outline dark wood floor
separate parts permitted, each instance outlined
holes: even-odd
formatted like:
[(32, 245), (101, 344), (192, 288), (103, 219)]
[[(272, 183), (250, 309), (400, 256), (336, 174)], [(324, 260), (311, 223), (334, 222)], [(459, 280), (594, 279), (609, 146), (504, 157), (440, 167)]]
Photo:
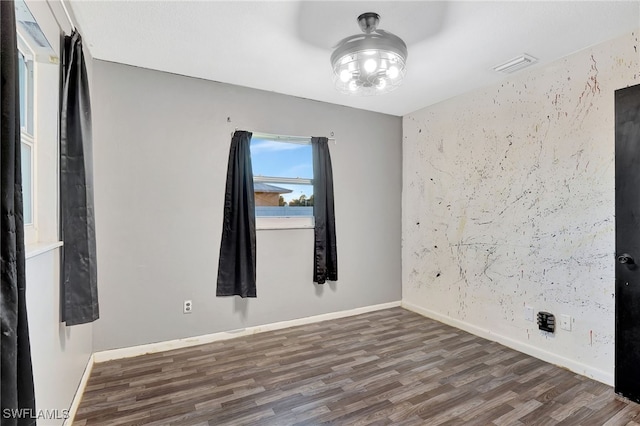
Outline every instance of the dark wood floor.
[(396, 308), (271, 332), (189, 348), (95, 364), (73, 425), (281, 425), (304, 424), (483, 425), (638, 425), (640, 406), (618, 400), (610, 387), (400, 308)]

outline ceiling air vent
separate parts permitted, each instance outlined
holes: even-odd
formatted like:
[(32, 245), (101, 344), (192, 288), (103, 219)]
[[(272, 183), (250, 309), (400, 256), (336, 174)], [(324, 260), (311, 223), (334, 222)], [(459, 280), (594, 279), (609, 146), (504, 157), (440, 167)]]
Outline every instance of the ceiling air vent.
[(529, 66), (537, 62), (537, 59), (531, 56), (526, 54), (525, 53), (502, 64), (496, 66), (492, 69), (497, 72), (508, 74), (512, 73)]
[(58, 57), (48, 41), (46, 37), (27, 6), (24, 0), (16, 0), (14, 3), (17, 26), (17, 31), (20, 37), (18, 42), (20, 46), (24, 51), (23, 53), (33, 53), (37, 62), (43, 62), (58, 63)]

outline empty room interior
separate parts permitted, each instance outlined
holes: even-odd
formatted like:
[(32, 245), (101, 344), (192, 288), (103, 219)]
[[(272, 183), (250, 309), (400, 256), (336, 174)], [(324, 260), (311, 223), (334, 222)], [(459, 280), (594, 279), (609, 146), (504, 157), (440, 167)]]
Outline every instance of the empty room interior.
[[(633, 190), (640, 182), (640, 1), (127, 1), (17, 0), (3, 3), (2, 31), (13, 31), (17, 45), (20, 129), (12, 140), (20, 144), (22, 232), (7, 228), (3, 203), (2, 424), (85, 425), (495, 424), (640, 425), (640, 273), (633, 258), (640, 256), (640, 197)], [(25, 267), (25, 307), (16, 301), (16, 332), (6, 307), (5, 240), (17, 241), (18, 289), (21, 252)], [(32, 380), (35, 405), (22, 405), (24, 385)], [(15, 10), (15, 28), (7, 30), (5, 8)], [(14, 383), (17, 405), (11, 405), (7, 391)], [(5, 70), (3, 66), (3, 122), (5, 117)], [(7, 349), (14, 331), (17, 351)]]

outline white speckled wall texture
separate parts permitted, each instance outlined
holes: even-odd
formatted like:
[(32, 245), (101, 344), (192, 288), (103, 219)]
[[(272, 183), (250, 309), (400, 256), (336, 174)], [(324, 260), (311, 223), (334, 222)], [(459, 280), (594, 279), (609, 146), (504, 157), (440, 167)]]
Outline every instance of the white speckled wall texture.
[[(610, 384), (613, 380), (614, 348), (614, 90), (640, 83), (638, 31), (617, 39), (585, 50), (543, 67), (520, 72), (499, 85), (463, 95), (403, 117), (403, 303), (409, 308)], [(572, 331), (558, 330), (553, 336), (537, 330), (537, 324), (524, 320), (524, 305), (559, 315), (566, 314), (573, 316)]]

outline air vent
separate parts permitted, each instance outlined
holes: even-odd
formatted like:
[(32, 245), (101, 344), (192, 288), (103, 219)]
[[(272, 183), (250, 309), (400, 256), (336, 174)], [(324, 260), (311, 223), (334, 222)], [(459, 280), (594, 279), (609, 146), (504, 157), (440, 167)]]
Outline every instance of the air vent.
[(15, 0), (14, 5), (17, 24), (17, 31), (20, 37), (18, 39), (19, 46), (24, 52), (35, 57), (29, 59), (34, 59), (38, 62), (43, 62), (58, 63), (58, 58), (56, 53), (53, 49), (24, 1), (25, 0)]
[(526, 54), (525, 53), (502, 64), (496, 66), (492, 69), (497, 72), (508, 74), (512, 73), (529, 66), (537, 62), (537, 59), (531, 56)]
[(42, 31), (38, 24), (35, 22), (23, 21), (19, 21), (19, 23), (26, 32), (39, 47), (47, 49), (52, 49)]

